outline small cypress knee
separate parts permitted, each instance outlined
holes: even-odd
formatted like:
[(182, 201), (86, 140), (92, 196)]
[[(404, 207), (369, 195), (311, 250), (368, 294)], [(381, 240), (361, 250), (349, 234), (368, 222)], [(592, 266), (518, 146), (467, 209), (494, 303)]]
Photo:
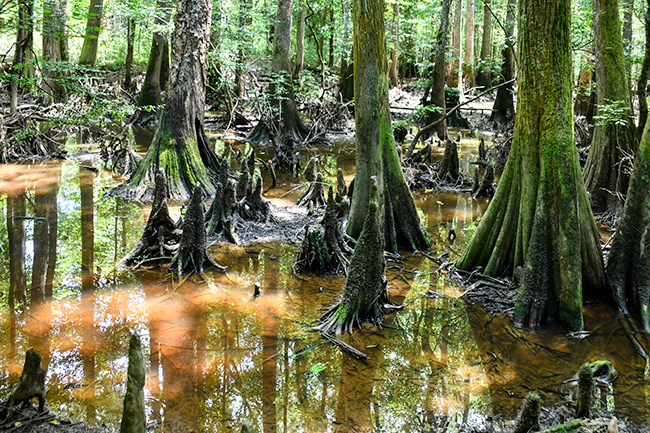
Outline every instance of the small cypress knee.
[(593, 377), (593, 373), (587, 362), (580, 367), (578, 374), (578, 398), (576, 412), (576, 417), (588, 417), (594, 402), (594, 391), (595, 385)]
[(540, 429), (539, 423), (540, 409), (540, 396), (535, 393), (529, 393), (524, 400), (523, 406), (518, 416), (515, 424), (514, 433), (527, 433), (530, 431), (536, 431)]

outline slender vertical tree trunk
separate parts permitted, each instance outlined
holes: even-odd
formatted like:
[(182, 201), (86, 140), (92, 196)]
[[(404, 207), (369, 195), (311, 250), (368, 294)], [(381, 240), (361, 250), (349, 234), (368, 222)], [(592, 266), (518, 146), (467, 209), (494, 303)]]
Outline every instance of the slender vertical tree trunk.
[[(633, 22), (634, 0), (620, 0), (620, 7), (622, 11), (623, 18), (622, 25), (622, 35), (625, 60), (626, 75), (628, 80), (628, 88), (632, 90), (631, 79), (632, 51), (631, 53), (633, 33)], [(634, 93), (631, 93), (631, 103), (633, 104)]]
[[(424, 102), (429, 106), (438, 107), (438, 111), (429, 111), (426, 117), (426, 123), (429, 124), (441, 118), (446, 112), (445, 84), (446, 80), (447, 65), (445, 59), (450, 16), (451, 0), (443, 0), (442, 6), (440, 27), (438, 33), (437, 38), (434, 69), (430, 84), (429, 101)], [(438, 136), (441, 140), (445, 140), (448, 136), (447, 125), (447, 121), (443, 120), (437, 125), (436, 130)]]
[(128, 18), (127, 39), (127, 50), (125, 62), (125, 71), (124, 88), (128, 90), (131, 88), (131, 84), (132, 76), (131, 72), (133, 61), (134, 51), (135, 29), (135, 20), (131, 17)]
[[(514, 32), (516, 21), (516, 16), (517, 0), (508, 0), (505, 27), (506, 45), (502, 51), (502, 62), (500, 82), (507, 82), (511, 80), (515, 77), (515, 69)], [(506, 124), (514, 119), (515, 111), (513, 94), (514, 88), (514, 84), (509, 84), (498, 88), (490, 119), (499, 124)]]
[(490, 10), (490, 6), (491, 0), (485, 0), (484, 9), (484, 13), (483, 30), (480, 56), (481, 62), (479, 72), (477, 79), (477, 84), (485, 88), (489, 88), (491, 85), (491, 69), (490, 64), (491, 60), (492, 38), (492, 16)]
[(399, 3), (396, 1), (393, 5), (393, 19), (391, 26), (392, 47), (390, 51), (389, 83), (389, 87), (395, 87), (399, 85), (399, 60)]
[(452, 35), (452, 50), (450, 60), (449, 73), (448, 75), (447, 86), (451, 88), (459, 88), (460, 80), (460, 75), (461, 38), (462, 14), (462, 0), (455, 0), (455, 4), (453, 16)]
[(84, 65), (94, 66), (97, 58), (98, 40), (102, 17), (103, 9), (103, 0), (91, 0), (87, 17), (87, 21), (86, 32), (78, 63)]
[(61, 38), (63, 30), (63, 18), (64, 12), (59, 9), (61, 5), (58, 0), (46, 0), (43, 4), (42, 50), (42, 59), (43, 89), (48, 93), (44, 100), (44, 104), (47, 105), (51, 102), (60, 102), (65, 96), (65, 88), (61, 82), (62, 76), (57, 70), (56, 64), (62, 60), (61, 47)]
[(58, 10), (61, 14), (60, 19), (60, 25), (58, 29), (59, 31), (57, 38), (59, 45), (59, 51), (61, 56), (60, 60), (66, 62), (70, 60), (69, 55), (68, 41), (67, 20), (67, 0), (59, 0)]
[(630, 96), (625, 69), (625, 62), (619, 17), (618, 0), (593, 0), (596, 65), (596, 93), (599, 119), (595, 125), (593, 139), (584, 172), (584, 177), (592, 208), (594, 213), (618, 214), (622, 208), (623, 203), (621, 199), (627, 190), (629, 179), (628, 169), (632, 162), (624, 163), (623, 157), (633, 154), (634, 124), (630, 107)]
[(474, 22), (475, 0), (466, 0), (465, 42), (464, 53), (463, 69), (465, 80), (465, 85), (470, 89), (476, 87), (475, 74), (475, 44), (474, 37), (475, 33)]
[(296, 58), (294, 70), (293, 75), (294, 80), (300, 80), (300, 85), (302, 88), (302, 79), (300, 79), (300, 75), (303, 69), (304, 65), (304, 53), (306, 16), (306, 12), (303, 6), (299, 11), (297, 24), (296, 37)]
[[(158, 106), (162, 105), (162, 92), (165, 88), (169, 77), (169, 44), (167, 35), (162, 32), (158, 31), (153, 33), (152, 45), (149, 57), (144, 81), (138, 99), (138, 106)], [(157, 13), (155, 20), (157, 25), (164, 26), (168, 23), (170, 16), (169, 5), (168, 0), (158, 0), (156, 4)]]
[(469, 270), (481, 265), (488, 275), (512, 274), (520, 266), (520, 293), (514, 315), (516, 323), (538, 325), (547, 317), (556, 317), (572, 329), (583, 328), (582, 307), (583, 293), (600, 293), (605, 287), (605, 282), (599, 233), (590, 209), (578, 162), (573, 133), (571, 37), (571, 0), (520, 0), (518, 48), (519, 84), (518, 105), (512, 148), (497, 190), (470, 244), (458, 263), (459, 268)]
[(582, 61), (584, 65), (580, 70), (574, 106), (574, 115), (581, 115), (586, 117), (587, 123), (591, 124), (593, 122), (593, 118), (595, 106), (595, 91), (593, 88), (593, 80), (594, 76), (593, 71), (593, 58), (592, 54), (589, 50), (585, 50), (582, 57)]
[(29, 68), (26, 64), (30, 58), (30, 53), (32, 49), (32, 33), (31, 28), (33, 28), (32, 17), (33, 3), (29, 0), (19, 0), (18, 5), (18, 18), (16, 22), (16, 41), (12, 66), (12, 72), (10, 88), (10, 113), (15, 113), (17, 110), (18, 101), (19, 81), (24, 78), (29, 78)]
[(329, 16), (328, 26), (329, 30), (329, 52), (328, 67), (331, 71), (334, 66), (334, 40), (335, 30), (334, 11), (332, 7), (328, 8)]
[(642, 134), (645, 129), (645, 125), (648, 115), (648, 106), (646, 96), (646, 88), (648, 81), (650, 78), (650, 0), (647, 0), (646, 10), (644, 18), (645, 24), (645, 48), (643, 64), (639, 77), (637, 85), (637, 92), (639, 104), (639, 118), (638, 125), (635, 131), (635, 141), (640, 143)]
[(239, 15), (238, 19), (239, 23), (239, 37), (237, 43), (237, 56), (235, 68), (235, 95), (238, 97), (245, 95), (244, 70), (245, 61), (248, 42), (247, 42), (251, 35), (248, 29), (252, 23), (252, 19), (250, 10), (251, 8), (250, 0), (239, 0)]

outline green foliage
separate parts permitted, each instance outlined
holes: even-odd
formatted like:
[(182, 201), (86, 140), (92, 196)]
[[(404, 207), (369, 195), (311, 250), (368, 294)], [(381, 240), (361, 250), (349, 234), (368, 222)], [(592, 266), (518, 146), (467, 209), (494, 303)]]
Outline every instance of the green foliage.
[(622, 101), (613, 101), (606, 99), (607, 104), (598, 105), (598, 115), (594, 116), (597, 124), (603, 126), (607, 125), (626, 126), (629, 121), (629, 107)]

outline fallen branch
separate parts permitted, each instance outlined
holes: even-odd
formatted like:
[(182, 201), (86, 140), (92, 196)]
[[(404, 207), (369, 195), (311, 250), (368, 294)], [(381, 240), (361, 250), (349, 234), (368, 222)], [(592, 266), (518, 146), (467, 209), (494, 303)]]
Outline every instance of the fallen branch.
[(345, 352), (359, 360), (370, 360), (369, 356), (364, 353), (359, 351), (354, 347), (331, 335), (325, 332), (321, 332), (321, 335), (330, 342), (338, 346)]
[(486, 90), (474, 97), (464, 102), (457, 105), (447, 112), (445, 115), (431, 123), (420, 129), (411, 142), (405, 157), (408, 160), (412, 155), (415, 147), (421, 136), (431, 131), (441, 122), (446, 119), (457, 111), (463, 106), (468, 104), (478, 99), (486, 94), (503, 86), (513, 83), (517, 79), (515, 78), (511, 79), (511, 80), (501, 83)]

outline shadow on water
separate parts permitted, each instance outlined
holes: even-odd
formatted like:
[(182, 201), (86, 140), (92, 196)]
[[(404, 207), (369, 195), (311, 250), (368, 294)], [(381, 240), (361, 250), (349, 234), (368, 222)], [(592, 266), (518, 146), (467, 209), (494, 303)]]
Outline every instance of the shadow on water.
[[(228, 273), (207, 272), (205, 281), (195, 276), (180, 281), (163, 272), (142, 270), (133, 273), (115, 268), (115, 264), (139, 238), (149, 209), (101, 195), (115, 181), (110, 174), (69, 163), (3, 166), (0, 176), (0, 205), (7, 229), (0, 231), (0, 291), (5, 296), (0, 313), (0, 395), (6, 396), (20, 373), (25, 349), (34, 345), (48, 364), (48, 407), (75, 420), (116, 426), (121, 415), (130, 331), (141, 334), (148, 371), (146, 387), (147, 418), (154, 431), (238, 431), (245, 418), (262, 432), (456, 431), (468, 426), (487, 429), (493, 416), (513, 418), (527, 391), (539, 390), (547, 407), (562, 402), (572, 389), (566, 384), (582, 362), (608, 358), (621, 374), (611, 386), (601, 388), (600, 404), (640, 423), (648, 423), (646, 368), (612, 310), (600, 305), (587, 305), (584, 318), (592, 336), (578, 341), (551, 327), (538, 332), (515, 328), (508, 318), (457, 299), (465, 289), (451, 286), (432, 261), (422, 255), (404, 252), (404, 260), (387, 264), (391, 298), (405, 309), (388, 317), (383, 330), (367, 328), (346, 340), (371, 358), (360, 362), (328, 343), (313, 328), (316, 318), (339, 296), (345, 281), (341, 275), (295, 277), (291, 270), (299, 246), (274, 242), (247, 246), (218, 245), (211, 250), (219, 262), (228, 265)], [(450, 251), (452, 259), (459, 256), (488, 204), (460, 194), (417, 192), (416, 201), (435, 244), (433, 254)], [(354, 155), (348, 142), (328, 149), (320, 164), (333, 183), (340, 167), (349, 183), (354, 173)], [(301, 191), (282, 196), (301, 183), (289, 175), (267, 196), (277, 202), (294, 202)], [(235, 165), (237, 153), (248, 145), (240, 143), (220, 143)], [(262, 296), (253, 298), (255, 282), (261, 285)], [(311, 154), (303, 151), (304, 165)]]

